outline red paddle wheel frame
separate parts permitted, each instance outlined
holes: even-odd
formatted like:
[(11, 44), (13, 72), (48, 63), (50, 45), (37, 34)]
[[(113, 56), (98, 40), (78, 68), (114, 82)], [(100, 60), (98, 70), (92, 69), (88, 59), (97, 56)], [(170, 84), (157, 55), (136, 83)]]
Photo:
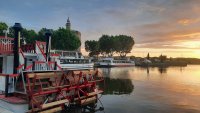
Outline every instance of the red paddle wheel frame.
[(26, 73), (27, 91), (27, 95), (29, 100), (29, 104), (30, 112), (42, 111), (46, 110), (59, 108), (60, 109), (64, 109), (65, 104), (66, 105), (74, 104), (81, 105), (86, 105), (92, 102), (96, 102), (98, 97), (97, 96), (98, 94), (104, 92), (101, 90), (97, 90), (97, 82), (102, 82), (104, 81), (103, 76), (99, 76), (99, 71), (91, 71), (87, 70), (81, 71), (75, 71), (72, 70), (68, 71), (64, 71), (66, 72), (61, 71), (57, 71), (44, 73), (40, 73), (34, 72), (36, 73)]

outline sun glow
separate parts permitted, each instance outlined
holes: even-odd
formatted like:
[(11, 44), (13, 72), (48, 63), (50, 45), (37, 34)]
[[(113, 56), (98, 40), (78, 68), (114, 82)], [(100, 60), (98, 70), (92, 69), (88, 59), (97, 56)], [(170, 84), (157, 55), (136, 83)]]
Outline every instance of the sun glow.
[(179, 45), (183, 47), (195, 49), (200, 49), (200, 41), (186, 41), (184, 42), (180, 42)]

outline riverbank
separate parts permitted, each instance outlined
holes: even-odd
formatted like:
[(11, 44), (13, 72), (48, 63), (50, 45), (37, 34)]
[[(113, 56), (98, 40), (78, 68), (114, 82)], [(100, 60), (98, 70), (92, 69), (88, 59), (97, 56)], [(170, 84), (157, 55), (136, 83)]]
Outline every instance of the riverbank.
[(162, 63), (160, 62), (152, 63), (144, 63), (136, 64), (136, 66), (147, 67), (163, 67), (176, 66), (183, 66), (181, 67), (187, 66), (187, 63), (182, 61), (169, 61), (165, 62)]

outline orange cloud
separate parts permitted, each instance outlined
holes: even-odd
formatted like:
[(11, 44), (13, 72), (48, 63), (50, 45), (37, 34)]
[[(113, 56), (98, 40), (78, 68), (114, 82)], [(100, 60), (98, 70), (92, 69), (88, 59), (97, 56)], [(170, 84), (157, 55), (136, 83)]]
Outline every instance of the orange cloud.
[(184, 25), (188, 25), (199, 22), (200, 20), (200, 18), (196, 18), (198, 19), (182, 19), (178, 20), (178, 24)]
[(173, 35), (173, 37), (191, 37), (196, 38), (194, 37), (199, 38), (200, 36), (200, 32), (197, 32), (193, 33), (183, 34)]

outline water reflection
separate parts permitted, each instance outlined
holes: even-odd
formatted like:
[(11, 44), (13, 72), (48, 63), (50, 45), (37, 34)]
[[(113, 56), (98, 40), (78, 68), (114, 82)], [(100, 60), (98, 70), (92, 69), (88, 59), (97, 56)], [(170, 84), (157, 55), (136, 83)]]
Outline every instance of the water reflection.
[(113, 78), (122, 78), (123, 79), (128, 77), (129, 75), (129, 70), (130, 72), (131, 68), (124, 68), (122, 69), (118, 67), (114, 67), (112, 68), (101, 68), (102, 72), (102, 75), (103, 73), (104, 77)]
[[(200, 113), (200, 66), (196, 65), (190, 66), (185, 67), (171, 67), (161, 68), (153, 67), (145, 68), (137, 67), (115, 68), (105, 68), (101, 69), (106, 78), (106, 84), (105, 95), (102, 96), (102, 102), (105, 108), (105, 113), (165, 113)], [(121, 94), (130, 94), (128, 95), (119, 95)]]
[(65, 107), (65, 109), (59, 113), (93, 113), (100, 112), (104, 112), (104, 108), (102, 107), (97, 108), (97, 105), (95, 104), (91, 104), (88, 106), (73, 106), (73, 105), (69, 107), (71, 108), (67, 107)]
[(147, 75), (150, 75), (150, 72), (153, 71), (155, 70), (153, 69), (157, 69), (160, 74), (162, 74), (167, 73), (167, 69), (169, 68), (165, 67), (140, 67), (142, 70), (146, 70)]
[(160, 73), (161, 74), (167, 73), (167, 68), (165, 67), (159, 67), (158, 70)]
[(134, 86), (132, 83), (133, 82), (129, 79), (112, 79), (107, 77), (103, 78), (105, 79), (105, 84), (104, 93), (105, 95), (107, 94), (116, 95), (127, 94), (131, 94), (129, 93), (133, 92)]
[[(105, 82), (104, 95), (110, 94), (111, 95), (131, 94), (129, 93), (133, 92), (134, 86), (130, 78), (129, 77), (129, 70), (130, 72), (131, 68), (126, 68), (122, 69), (118, 68), (101, 68), (102, 72), (105, 77)], [(103, 87), (102, 84), (101, 87)]]

